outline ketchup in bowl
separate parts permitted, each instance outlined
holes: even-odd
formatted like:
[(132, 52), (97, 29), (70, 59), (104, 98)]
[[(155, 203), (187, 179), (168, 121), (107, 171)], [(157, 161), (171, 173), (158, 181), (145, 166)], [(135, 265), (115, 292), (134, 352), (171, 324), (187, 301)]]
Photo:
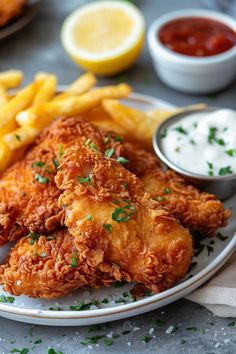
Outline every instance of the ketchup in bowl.
[(157, 34), (161, 43), (171, 50), (178, 53), (185, 55), (197, 57), (203, 57), (216, 55), (224, 52), (232, 48), (236, 43), (236, 33), (229, 27), (223, 23), (208, 18), (196, 17), (188, 17), (184, 18), (180, 18), (169, 22), (162, 26)]

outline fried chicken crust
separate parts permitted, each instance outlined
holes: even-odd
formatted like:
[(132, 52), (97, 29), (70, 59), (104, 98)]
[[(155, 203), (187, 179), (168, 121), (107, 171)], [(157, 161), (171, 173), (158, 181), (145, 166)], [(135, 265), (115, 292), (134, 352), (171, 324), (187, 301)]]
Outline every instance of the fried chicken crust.
[(101, 153), (95, 153), (83, 146), (75, 146), (66, 150), (62, 158), (56, 179), (57, 186), (64, 192), (59, 199), (59, 206), (65, 210), (65, 223), (70, 233), (75, 237), (75, 241), (79, 254), (79, 262), (86, 262), (89, 266), (100, 267), (104, 264), (114, 265), (129, 275), (129, 280), (143, 283), (154, 291), (159, 292), (168, 288), (184, 276), (190, 264), (192, 253), (192, 240), (189, 233), (177, 220), (170, 216), (168, 212), (160, 208), (158, 203), (152, 200), (149, 194), (145, 193), (143, 183), (134, 175), (113, 159), (105, 159)]
[(11, 21), (13, 19), (21, 15), (23, 11), (25, 5), (27, 1), (25, 0), (0, 0), (0, 27), (1, 27), (5, 25)]
[(53, 233), (49, 236), (41, 236), (31, 245), (29, 237), (24, 237), (15, 245), (10, 254), (8, 262), (4, 265), (0, 266), (0, 283), (4, 285), (4, 290), (16, 296), (24, 294), (36, 298), (44, 298), (49, 299), (61, 297), (85, 285), (93, 287), (104, 285), (108, 286), (115, 281), (128, 280), (129, 276), (113, 265), (104, 264), (94, 267), (84, 261), (79, 263), (78, 256), (78, 251), (75, 242), (75, 238), (65, 229)]
[(126, 155), (130, 162), (127, 167), (141, 179), (144, 184), (146, 191), (155, 199), (159, 201), (160, 205), (171, 213), (186, 227), (194, 231), (197, 230), (210, 237), (215, 235), (217, 229), (226, 226), (229, 218), (231, 214), (230, 210), (225, 210), (223, 205), (214, 195), (200, 191), (195, 187), (190, 184), (172, 170), (168, 170), (164, 171), (160, 166), (158, 159), (151, 153), (141, 149), (136, 149), (131, 143), (125, 143)]
[(116, 133), (108, 133), (76, 117), (62, 117), (57, 119), (47, 128), (43, 131), (32, 148), (26, 155), (23, 160), (16, 163), (0, 175), (0, 246), (9, 240), (16, 240), (22, 236), (28, 231), (33, 231), (43, 233), (47, 233), (53, 231), (57, 226), (62, 224), (63, 217), (63, 213), (57, 205), (58, 198), (60, 193), (54, 181), (60, 159), (66, 148), (77, 143), (82, 145), (87, 144), (92, 150), (98, 150), (103, 152), (107, 149), (113, 149), (114, 156), (119, 156), (122, 152), (124, 148), (120, 142), (115, 140)]

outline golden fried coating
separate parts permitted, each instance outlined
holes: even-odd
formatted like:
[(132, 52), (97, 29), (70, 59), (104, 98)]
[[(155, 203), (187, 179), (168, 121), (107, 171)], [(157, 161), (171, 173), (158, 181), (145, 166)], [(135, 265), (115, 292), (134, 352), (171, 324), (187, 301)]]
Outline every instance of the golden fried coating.
[(0, 0), (0, 27), (1, 27), (5, 25), (11, 21), (13, 19), (21, 15), (23, 11), (25, 5), (27, 1), (28, 0)]
[(129, 281), (141, 282), (156, 292), (162, 291), (168, 288), (184, 276), (190, 264), (192, 253), (192, 240), (188, 231), (181, 226), (177, 220), (170, 216), (168, 212), (160, 208), (158, 203), (151, 199), (149, 195), (145, 193), (143, 183), (133, 174), (127, 170), (119, 163), (113, 159), (106, 158), (99, 152), (95, 153), (84, 146), (74, 146), (66, 150), (61, 160), (60, 168), (57, 173), (56, 180), (57, 185), (63, 192), (59, 199), (59, 206), (65, 210), (65, 223), (71, 234), (75, 237), (75, 241), (78, 252), (79, 262), (88, 264), (94, 267), (108, 267), (115, 266), (127, 274)]
[(32, 238), (24, 237), (15, 245), (10, 254), (8, 262), (4, 265), (0, 266), (0, 283), (4, 285), (4, 290), (16, 296), (24, 294), (31, 297), (51, 299), (63, 296), (84, 285), (94, 287), (102, 284), (108, 286), (111, 282), (125, 280), (129, 277), (112, 265), (108, 267), (103, 265), (100, 267), (95, 267), (86, 262), (79, 262), (78, 257), (78, 251), (75, 245), (75, 239), (65, 229), (60, 231), (55, 232), (49, 236), (36, 236), (32, 234)]
[(196, 188), (192, 186), (181, 177), (171, 170), (164, 171), (160, 166), (159, 162), (153, 154), (144, 150), (134, 148), (132, 144), (125, 143), (126, 155), (130, 162), (127, 167), (141, 179), (144, 184), (146, 191), (159, 202), (161, 206), (168, 210), (186, 227), (192, 230), (197, 230), (208, 236), (214, 236), (217, 229), (226, 225), (231, 213), (229, 210), (225, 210), (222, 203), (212, 194), (201, 192)]
[(58, 208), (57, 203), (60, 192), (56, 186), (54, 180), (61, 157), (67, 147), (77, 143), (82, 144), (86, 144), (94, 151), (99, 150), (103, 152), (107, 149), (112, 149), (114, 156), (118, 156), (122, 153), (123, 147), (121, 143), (115, 139), (116, 134), (108, 133), (78, 118), (62, 118), (56, 120), (47, 128), (41, 134), (33, 147), (26, 155), (24, 159), (14, 164), (0, 176), (0, 245), (4, 243), (8, 240), (16, 240), (30, 230), (31, 231), (46, 233), (51, 232), (57, 225), (62, 223), (63, 216), (63, 212)]

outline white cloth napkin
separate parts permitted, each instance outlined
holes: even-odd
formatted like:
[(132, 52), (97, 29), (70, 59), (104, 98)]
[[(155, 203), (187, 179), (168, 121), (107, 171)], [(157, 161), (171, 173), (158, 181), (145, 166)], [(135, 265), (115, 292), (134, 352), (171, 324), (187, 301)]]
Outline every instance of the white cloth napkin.
[(223, 317), (236, 317), (236, 253), (234, 253), (230, 259), (223, 268), (220, 269), (216, 275), (212, 278), (205, 284), (186, 297), (186, 299), (196, 302), (205, 307), (218, 316)]

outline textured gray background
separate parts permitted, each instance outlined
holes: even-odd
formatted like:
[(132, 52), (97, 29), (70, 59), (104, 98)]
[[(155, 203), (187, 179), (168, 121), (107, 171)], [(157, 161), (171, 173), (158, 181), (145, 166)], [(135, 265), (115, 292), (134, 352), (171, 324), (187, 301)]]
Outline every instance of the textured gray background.
[[(226, 353), (236, 353), (236, 327), (226, 326), (233, 320), (215, 317), (207, 310), (195, 304), (185, 300), (180, 300), (162, 309), (126, 320), (118, 321), (100, 326), (98, 331), (88, 333), (89, 327), (75, 327), (69, 328), (34, 326), (15, 322), (0, 318), (0, 354), (8, 353), (14, 348), (21, 349), (28, 348), (30, 353), (47, 353), (49, 346), (66, 354), (87, 353), (158, 353), (162, 354), (171, 353)], [(15, 68), (22, 69), (25, 73), (27, 81), (31, 80), (35, 72), (39, 70), (51, 71), (57, 73), (60, 84), (68, 84), (81, 72), (67, 57), (60, 44), (60, 28), (64, 18), (74, 9), (87, 1), (79, 0), (48, 0), (42, 2), (40, 13), (32, 23), (9, 39), (0, 43), (0, 70)], [(173, 91), (162, 84), (155, 75), (146, 47), (143, 53), (134, 67), (124, 74), (110, 79), (99, 80), (101, 84), (114, 83), (126, 78), (136, 91), (162, 98), (178, 105), (185, 105), (195, 103), (200, 101), (219, 106), (235, 108), (236, 94), (236, 83), (220, 94), (208, 96), (194, 96), (186, 95)], [(137, 2), (146, 19), (148, 25), (159, 15), (177, 9), (203, 7), (203, 2), (195, 0), (138, 0)], [(111, 332), (122, 335), (109, 347), (105, 346), (102, 340), (92, 348), (83, 347), (80, 342), (84, 337), (100, 334), (111, 334)], [(142, 337), (153, 331), (155, 337), (146, 344), (142, 343)], [(172, 325), (178, 326), (178, 330), (173, 334), (167, 334), (166, 329)], [(152, 319), (162, 319), (166, 323), (162, 326), (152, 325)], [(120, 334), (126, 329), (130, 329), (131, 333), (124, 335)], [(43, 341), (38, 344), (32, 344), (39, 339)], [(132, 330), (133, 327), (138, 327), (136, 331)]]

